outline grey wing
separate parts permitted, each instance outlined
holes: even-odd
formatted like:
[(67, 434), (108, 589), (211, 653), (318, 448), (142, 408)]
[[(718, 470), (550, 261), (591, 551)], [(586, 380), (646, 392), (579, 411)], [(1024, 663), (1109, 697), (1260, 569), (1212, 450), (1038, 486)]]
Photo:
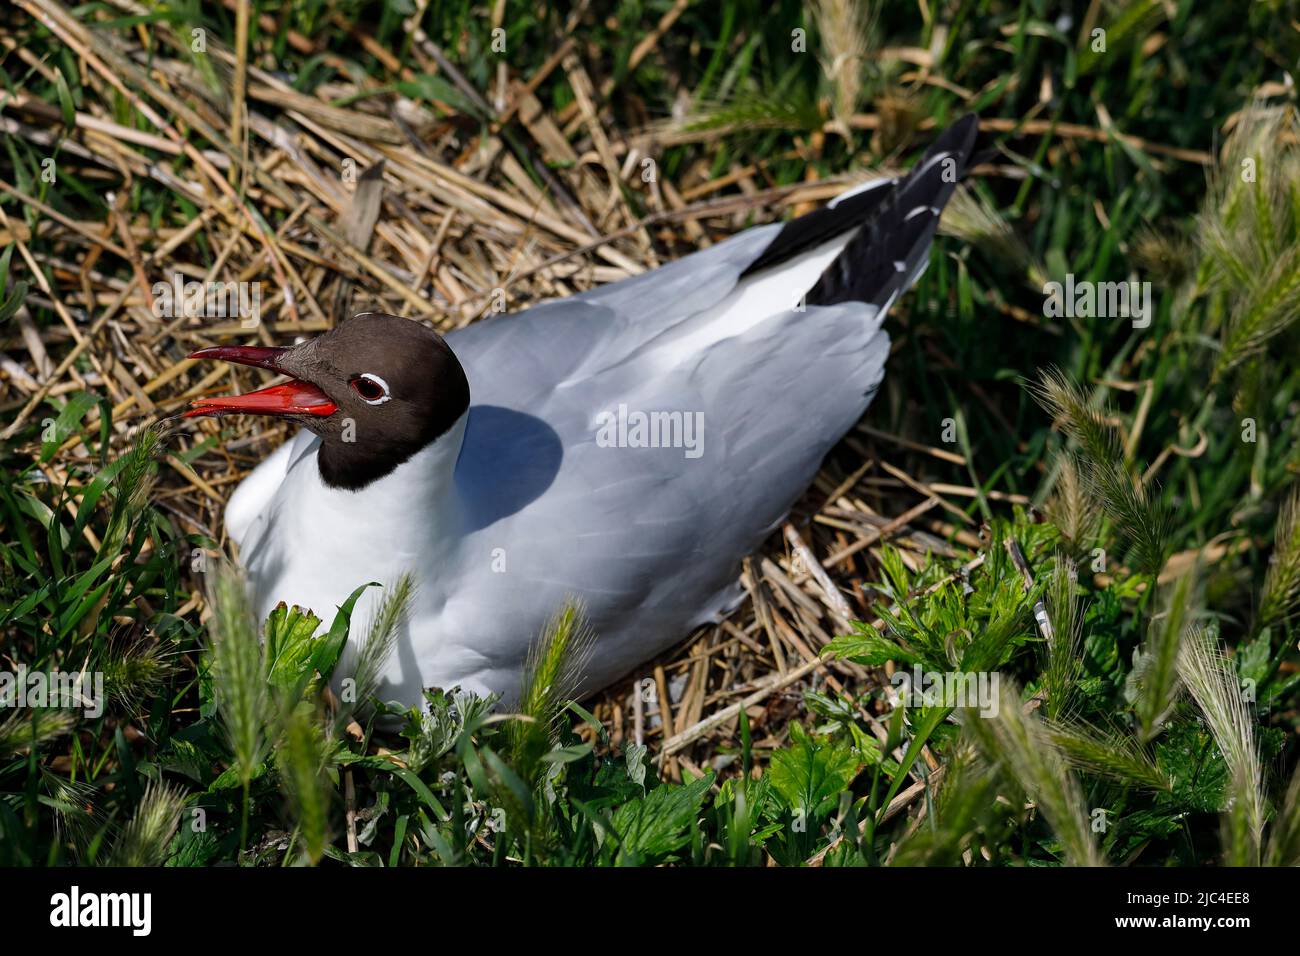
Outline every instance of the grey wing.
[(445, 338), (465, 367), (474, 401), (489, 404), (526, 403), (561, 385), (590, 378), (600, 370), (626, 361), (657, 336), (690, 322), (733, 292), (744, 269), (761, 254), (782, 227), (775, 225), (754, 228), (652, 271), (556, 301), (543, 303), (524, 312), (491, 317), (450, 333)]
[[(508, 561), (507, 575), (473, 575), (453, 598), (468, 620), (482, 619), (489, 608), (503, 638), (513, 626), (536, 630), (529, 609), (558, 606), (571, 595), (583, 599), (600, 640), (586, 672), (590, 687), (599, 686), (682, 637), (689, 628), (723, 610), (743, 558), (777, 525), (812, 479), (825, 454), (864, 412), (881, 378), (889, 344), (875, 309), (857, 302), (775, 314), (738, 335), (719, 339), (652, 377), (632, 374), (639, 363), (612, 366), (543, 396), (525, 412), (553, 431), (560, 453), (523, 482), (535, 481), (543, 491), (517, 509), (490, 518), (466, 543), (484, 553), (466, 563), (483, 569), (498, 550)], [(616, 413), (620, 404), (632, 412), (682, 412), (702, 423), (695, 448), (611, 446), (600, 441), (603, 414)], [(457, 481), (482, 490), (485, 502), (500, 502), (501, 456), (491, 453), (487, 427), (475, 438), (473, 411)], [(491, 669), (493, 635), (478, 635), (475, 646)], [(510, 643), (502, 639), (499, 659), (503, 672), (512, 665)], [(517, 465), (525, 472), (544, 457), (530, 454)], [(499, 402), (510, 402), (504, 381), (494, 395)]]

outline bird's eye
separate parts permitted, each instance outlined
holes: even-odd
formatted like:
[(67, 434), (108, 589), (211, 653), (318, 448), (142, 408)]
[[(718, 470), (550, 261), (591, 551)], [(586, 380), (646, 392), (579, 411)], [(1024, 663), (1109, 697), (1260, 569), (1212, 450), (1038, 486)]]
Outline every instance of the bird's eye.
[(350, 385), (364, 401), (372, 405), (380, 405), (390, 400), (390, 393), (387, 383), (379, 376), (369, 373), (363, 373), (351, 379)]

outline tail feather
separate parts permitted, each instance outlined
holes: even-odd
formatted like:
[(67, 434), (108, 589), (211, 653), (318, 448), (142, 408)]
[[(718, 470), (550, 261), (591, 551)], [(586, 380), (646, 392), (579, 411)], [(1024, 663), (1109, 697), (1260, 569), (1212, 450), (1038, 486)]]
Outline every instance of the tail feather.
[(902, 290), (911, 284), (925, 265), (928, 249), (944, 207), (966, 171), (978, 130), (978, 119), (970, 113), (945, 131), (924, 155), (921, 161), (894, 187), (822, 275), (806, 298), (809, 305), (828, 305), (846, 301), (864, 301), (885, 309)]
[(881, 179), (859, 193), (845, 197), (833, 206), (828, 205), (787, 222), (775, 238), (757, 259), (746, 268), (741, 279), (782, 263), (843, 233), (874, 216), (893, 190), (898, 180)]
[(744, 271), (746, 276), (774, 266), (852, 229), (855, 233), (805, 297), (808, 305), (830, 305), (847, 301), (862, 301), (883, 309), (920, 274), (926, 264), (929, 247), (943, 209), (969, 165), (978, 130), (977, 116), (969, 113), (942, 133), (908, 174), (895, 180), (884, 180), (874, 187), (788, 223), (759, 258)]

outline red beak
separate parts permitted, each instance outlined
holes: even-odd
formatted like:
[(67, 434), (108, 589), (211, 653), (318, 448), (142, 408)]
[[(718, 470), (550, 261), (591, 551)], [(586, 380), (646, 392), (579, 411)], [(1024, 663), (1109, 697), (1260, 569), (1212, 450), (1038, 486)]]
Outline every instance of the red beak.
[[(334, 413), (338, 407), (323, 391), (313, 384), (296, 379), (243, 395), (202, 399), (195, 401), (183, 417), (214, 416), (238, 413), (282, 416), (307, 414), (324, 417)], [(215, 359), (279, 372), (278, 359), (288, 349), (281, 347), (219, 346), (198, 350), (187, 357), (195, 359)]]

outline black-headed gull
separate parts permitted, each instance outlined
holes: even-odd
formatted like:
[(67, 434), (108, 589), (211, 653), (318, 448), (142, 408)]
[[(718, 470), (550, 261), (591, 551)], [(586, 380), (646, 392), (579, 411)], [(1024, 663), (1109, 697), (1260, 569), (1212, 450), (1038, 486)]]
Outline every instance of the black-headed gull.
[[(889, 344), (882, 324), (887, 308), (924, 271), (939, 215), (967, 166), (978, 124), (970, 115), (948, 128), (907, 176), (877, 180), (841, 196), (830, 206), (787, 223), (757, 227), (659, 269), (517, 314), (486, 319), (443, 337), (414, 320), (368, 312), (311, 341), (285, 348), (221, 346), (194, 353), (290, 375), (289, 382), (241, 396), (201, 400), (188, 415), (251, 413), (286, 417), (304, 428), (249, 475), (229, 501), (225, 518), (263, 613), (282, 600), (327, 614), (363, 582), (390, 582), (411, 571), (417, 587), (380, 695), (414, 704), (430, 685), (516, 696), (527, 651), (550, 616), (570, 598), (579, 598), (598, 637), (585, 669), (584, 690), (607, 684), (736, 605), (739, 564), (783, 518), (813, 478), (825, 454), (862, 417), (882, 377)], [(353, 613), (362, 622), (381, 595), (372, 587)]]

